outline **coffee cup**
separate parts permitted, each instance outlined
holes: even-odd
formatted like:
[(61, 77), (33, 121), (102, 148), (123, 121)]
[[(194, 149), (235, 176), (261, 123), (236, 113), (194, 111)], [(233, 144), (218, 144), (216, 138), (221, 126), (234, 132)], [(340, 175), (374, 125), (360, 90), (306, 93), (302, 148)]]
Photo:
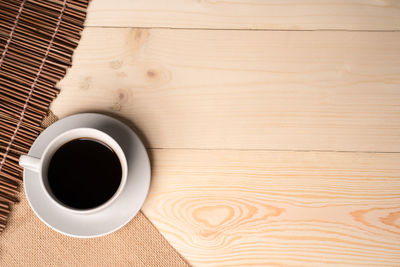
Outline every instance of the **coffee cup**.
[(128, 172), (127, 161), (124, 152), (118, 143), (111, 136), (104, 132), (93, 128), (75, 128), (59, 135), (49, 142), (40, 158), (33, 157), (28, 155), (22, 155), (19, 160), (19, 164), (27, 170), (32, 171), (37, 173), (38, 181), (44, 189), (43, 192), (47, 195), (48, 199), (60, 208), (70, 212), (82, 214), (97, 212), (109, 206), (119, 197), (125, 186)]

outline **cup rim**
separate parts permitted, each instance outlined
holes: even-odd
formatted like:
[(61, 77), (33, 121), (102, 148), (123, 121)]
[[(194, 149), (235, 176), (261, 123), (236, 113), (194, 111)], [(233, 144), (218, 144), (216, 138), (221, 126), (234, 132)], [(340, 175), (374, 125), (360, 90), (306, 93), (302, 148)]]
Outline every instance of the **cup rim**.
[[(40, 177), (40, 182), (43, 189), (48, 198), (55, 204), (60, 208), (74, 213), (81, 214), (95, 213), (105, 208), (115, 201), (124, 189), (126, 182), (128, 169), (127, 160), (124, 152), (117, 141), (113, 137), (106, 133), (100, 130), (93, 128), (83, 127), (72, 129), (62, 133), (53, 139), (49, 142), (44, 150), (40, 159), (40, 169), (38, 173)], [(121, 163), (122, 175), (119, 187), (117, 189), (113, 195), (105, 202), (100, 205), (93, 208), (85, 209), (77, 209), (69, 206), (65, 204), (59, 200), (57, 198), (45, 184), (45, 179), (49, 178), (48, 177), (46, 172), (49, 166), (44, 166), (45, 160), (49, 163), (52, 157), (57, 150), (62, 146), (70, 141), (85, 137), (89, 139), (93, 139), (101, 142), (110, 147), (117, 155)], [(67, 135), (78, 131), (86, 131), (95, 132), (106, 137), (112, 141), (113, 145), (103, 139), (105, 138), (96, 138), (84, 135), (77, 137), (67, 139), (55, 148), (51, 154), (49, 154), (51, 149), (57, 141)]]

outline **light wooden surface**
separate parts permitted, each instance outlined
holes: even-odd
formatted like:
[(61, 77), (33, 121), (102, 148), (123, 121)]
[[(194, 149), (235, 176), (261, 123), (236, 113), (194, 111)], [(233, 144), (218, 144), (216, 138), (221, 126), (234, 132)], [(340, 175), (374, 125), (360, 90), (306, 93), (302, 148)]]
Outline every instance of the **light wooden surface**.
[[(194, 266), (235, 266), (266, 265), (289, 266), (354, 265), (400, 266), (400, 62), (399, 1), (119, 1), (93, 0), (84, 35), (75, 55), (73, 67), (60, 85), (62, 93), (51, 108), (60, 117), (83, 111), (99, 111), (119, 115), (131, 121), (146, 138), (152, 158), (154, 174), (150, 193), (143, 210), (165, 237)], [(125, 28), (132, 27), (160, 27), (147, 29)], [(300, 30), (331, 29), (336, 30), (296, 31)]]
[(350, 30), (400, 30), (400, 1), (396, 0), (325, 0), (321, 1), (297, 0), (171, 0), (119, 0), (115, 1), (103, 0), (91, 1), (86, 26), (136, 27), (188, 28), (235, 29), (250, 29), (317, 30), (321, 29)]
[(219, 150), (153, 149), (154, 175), (149, 198), (144, 207), (144, 211), (178, 251), (196, 266), (240, 266), (263, 265), (292, 266), (320, 266), (324, 264), (351, 264), (383, 266), (399, 266), (400, 259), (400, 155), (395, 153), (361, 153)]
[(145, 134), (151, 147), (160, 148), (245, 149), (379, 151), (400, 152), (400, 32), (317, 32), (189, 30), (145, 29), (87, 28), (76, 53), (73, 67), (60, 85), (62, 92), (55, 102), (52, 110), (58, 115), (63, 116), (83, 111), (100, 110), (115, 112), (132, 120)]

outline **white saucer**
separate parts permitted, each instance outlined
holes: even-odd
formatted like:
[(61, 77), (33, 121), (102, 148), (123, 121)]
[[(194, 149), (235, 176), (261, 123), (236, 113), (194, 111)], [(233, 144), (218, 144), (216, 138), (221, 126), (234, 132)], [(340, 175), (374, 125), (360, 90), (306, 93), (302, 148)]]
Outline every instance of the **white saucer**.
[(121, 122), (115, 119), (105, 115), (90, 113), (84, 113), (67, 117), (56, 122), (41, 133), (32, 146), (28, 155), (40, 158), (47, 144), (57, 135), (71, 129), (82, 127), (94, 128), (103, 131), (113, 137), (119, 144), (124, 151), (128, 164), (128, 176), (126, 185), (120, 196), (111, 205), (96, 213), (90, 214), (77, 214), (61, 209), (53, 203), (43, 191), (44, 189), (37, 180), (38, 178), (36, 173), (28, 170), (24, 170), (24, 186), (26, 195), (32, 209), (41, 220), (52, 229), (68, 236), (84, 238), (99, 237), (114, 232), (129, 222), (137, 213), (143, 204), (149, 189), (151, 173), (150, 164), (146, 149), (136, 134), (127, 126)]

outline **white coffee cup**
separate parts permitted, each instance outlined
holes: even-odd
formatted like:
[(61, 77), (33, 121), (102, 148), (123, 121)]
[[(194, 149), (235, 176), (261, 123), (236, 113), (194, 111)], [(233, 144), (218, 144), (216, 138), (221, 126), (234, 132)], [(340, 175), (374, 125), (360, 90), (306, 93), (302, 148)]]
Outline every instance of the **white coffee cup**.
[[(61, 208), (71, 212), (83, 214), (88, 213), (93, 213), (102, 210), (116, 200), (123, 190), (126, 183), (128, 170), (126, 157), (122, 149), (116, 141), (109, 135), (99, 130), (91, 128), (76, 128), (63, 133), (54, 138), (46, 147), (41, 158), (38, 158), (26, 155), (22, 155), (19, 160), (19, 164), (26, 169), (37, 172), (39, 178), (38, 183), (41, 183), (45, 193), (51, 201)], [(75, 209), (66, 205), (61, 202), (54, 196), (49, 187), (48, 182), (47, 172), (51, 159), (54, 154), (60, 147), (68, 142), (80, 138), (85, 138), (97, 140), (109, 146), (119, 158), (121, 164), (122, 174), (120, 185), (112, 197), (102, 204), (96, 207), (89, 209)]]

